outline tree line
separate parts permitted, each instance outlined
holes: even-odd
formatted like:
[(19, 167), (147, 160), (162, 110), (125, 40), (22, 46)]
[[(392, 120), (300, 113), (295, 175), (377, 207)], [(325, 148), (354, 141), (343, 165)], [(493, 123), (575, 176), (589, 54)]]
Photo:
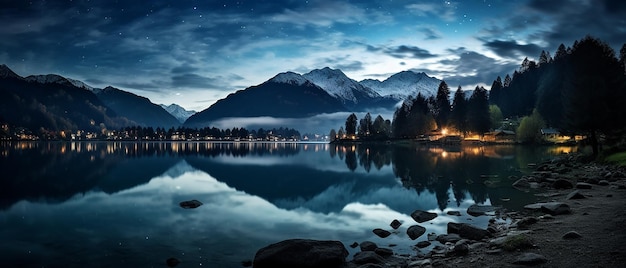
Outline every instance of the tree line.
[(345, 129), (340, 128), (339, 132), (331, 131), (331, 138), (371, 138), (377, 135), (387, 138), (413, 138), (427, 134), (434, 130), (450, 129), (462, 134), (473, 133), (481, 135), (490, 130), (499, 128), (503, 118), (520, 118), (518, 139), (531, 142), (536, 141), (540, 128), (551, 127), (569, 135), (585, 135), (592, 146), (594, 155), (598, 153), (600, 139), (609, 144), (626, 144), (624, 140), (626, 129), (626, 44), (619, 50), (619, 55), (606, 43), (596, 38), (588, 36), (574, 42), (571, 48), (561, 44), (552, 58), (549, 52), (542, 51), (537, 62), (527, 58), (523, 60), (519, 69), (514, 71), (512, 76), (506, 75), (504, 79), (499, 76), (494, 80), (489, 91), (480, 86), (476, 87), (470, 97), (466, 99), (462, 87), (458, 87), (450, 104), (450, 89), (445, 81), (441, 82), (435, 96), (426, 97), (419, 93), (415, 96), (409, 96), (395, 112), (392, 123), (377, 117), (379, 124), (370, 124), (371, 117), (368, 113), (360, 122), (353, 113), (346, 120)]

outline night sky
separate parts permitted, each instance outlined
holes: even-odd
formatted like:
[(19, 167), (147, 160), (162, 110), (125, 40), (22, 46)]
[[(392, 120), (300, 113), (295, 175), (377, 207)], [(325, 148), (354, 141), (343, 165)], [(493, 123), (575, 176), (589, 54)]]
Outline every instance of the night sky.
[(421, 71), (446, 81), (454, 89), (459, 85), (472, 90), (477, 84), (489, 86), (496, 77), (512, 73), (526, 56), (535, 60), (543, 49), (553, 54), (561, 42), (567, 46), (588, 34), (609, 43), (617, 52), (626, 40), (626, 1), (617, 0), (439, 1), (287, 1), (202, 1), (180, 0), (127, 1), (123, 0), (44, 1), (0, 0), (0, 61), (22, 76), (53, 73), (80, 80), (96, 87), (111, 85), (149, 98), (156, 103), (177, 103), (188, 109), (202, 110), (233, 91), (262, 83), (278, 73), (288, 71), (303, 73), (326, 66), (342, 70), (355, 81), (367, 78), (384, 79), (394, 73), (405, 70)]

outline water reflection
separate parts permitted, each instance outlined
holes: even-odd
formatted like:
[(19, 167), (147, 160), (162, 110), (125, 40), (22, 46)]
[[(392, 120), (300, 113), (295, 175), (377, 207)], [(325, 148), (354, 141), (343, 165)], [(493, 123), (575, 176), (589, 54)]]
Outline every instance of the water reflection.
[[(405, 231), (413, 222), (409, 215), (415, 209), (434, 211), (441, 215), (427, 226), (428, 232), (445, 233), (445, 224), (450, 221), (465, 221), (469, 218), (474, 225), (486, 225), (488, 217), (469, 217), (464, 211), (470, 204), (483, 203), (515, 208), (526, 203), (533, 195), (510, 188), (510, 175), (522, 174), (528, 163), (535, 163), (563, 150), (509, 146), (475, 147), (445, 147), (362, 145), (339, 146), (324, 144), (262, 143), (155, 142), (151, 143), (108, 142), (47, 143), (19, 142), (2, 144), (0, 158), (3, 186), (0, 190), (0, 235), (5, 242), (0, 246), (0, 262), (26, 266), (54, 266), (79, 267), (96, 263), (105, 266), (162, 266), (165, 259), (172, 256), (193, 264), (210, 264), (216, 267), (238, 267), (241, 260), (252, 258), (257, 248), (279, 240), (296, 237), (341, 240), (346, 244), (368, 240), (384, 245), (397, 244), (396, 252), (412, 253), (411, 246), (416, 242), (406, 238)], [(397, 234), (385, 239), (378, 238), (370, 231), (375, 228), (387, 228), (393, 218), (405, 223)], [(177, 203), (189, 199), (199, 199), (206, 205), (194, 210), (180, 210)], [(450, 210), (462, 211), (463, 217), (448, 216), (444, 213)]]

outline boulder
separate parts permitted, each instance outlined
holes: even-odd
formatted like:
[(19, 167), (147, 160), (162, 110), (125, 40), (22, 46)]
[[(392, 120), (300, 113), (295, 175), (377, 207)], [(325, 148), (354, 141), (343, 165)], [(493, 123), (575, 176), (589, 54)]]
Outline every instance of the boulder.
[(496, 210), (500, 208), (488, 205), (480, 205), (474, 204), (470, 206), (469, 206), (467, 210), (467, 214), (477, 217), (478, 216), (485, 215), (489, 212), (497, 211)]
[(389, 248), (376, 248), (374, 252), (379, 255), (385, 257), (393, 255), (393, 250)]
[(398, 229), (402, 224), (399, 220), (395, 219), (390, 223), (390, 226), (394, 229)]
[(438, 236), (437, 236), (436, 240), (443, 244), (445, 244), (449, 242), (451, 243), (455, 243), (461, 240), (461, 238), (459, 234), (453, 233), (451, 234), (442, 234)]
[(571, 210), (568, 204), (557, 202), (548, 202), (546, 203), (539, 203), (531, 204), (524, 206), (525, 209), (532, 210), (540, 210), (545, 213), (547, 213), (554, 216), (556, 215), (567, 214), (571, 213)]
[(530, 188), (530, 181), (526, 178), (523, 178), (519, 179), (512, 184), (513, 187), (518, 188)]
[(458, 211), (449, 211), (448, 210), (447, 215), (454, 216), (461, 216), (461, 213)]
[(592, 184), (589, 183), (579, 182), (580, 183), (576, 183), (576, 189), (591, 189), (593, 187)]
[(410, 226), (407, 230), (407, 234), (411, 240), (415, 240), (426, 232), (426, 230), (424, 227), (417, 225), (412, 225), (414, 226)]
[[(373, 251), (363, 251), (355, 254), (352, 262), (359, 265), (371, 263), (374, 264), (381, 264), (385, 262), (384, 258), (377, 254)], [(282, 267), (302, 267), (300, 266), (279, 266)]]
[(437, 215), (438, 214), (420, 210), (415, 210), (412, 214), (411, 212), (411, 216), (416, 222), (420, 223), (424, 222), (429, 221), (437, 217)]
[(421, 241), (417, 243), (416, 246), (418, 248), (423, 248), (427, 247), (431, 245), (431, 242), (427, 241)]
[(363, 241), (365, 242), (361, 242), (360, 246), (360, 250), (363, 251), (374, 251), (374, 250), (379, 247), (373, 242), (369, 241)]
[(373, 230), (373, 233), (382, 238), (384, 238), (388, 237), (391, 233), (392, 232), (378, 228), (377, 228)]
[(517, 258), (513, 263), (514, 264), (527, 265), (536, 265), (541, 264), (547, 262), (547, 258), (542, 255), (528, 252), (529, 253), (524, 253)]
[(344, 267), (346, 262), (345, 260), (349, 253), (340, 241), (329, 241), (302, 239), (291, 239), (272, 244), (258, 250), (253, 261), (253, 267), (257, 268), (272, 267)]
[(202, 205), (203, 205), (203, 203), (199, 201), (194, 199), (195, 200), (184, 201), (180, 202), (179, 205), (181, 207), (185, 209), (193, 209), (198, 207)]
[(554, 215), (558, 215), (567, 214), (571, 213), (571, 210), (568, 204), (557, 202), (549, 202), (541, 206), (541, 210), (545, 213), (547, 213), (554, 216)]
[(463, 223), (457, 223), (449, 222), (447, 228), (449, 234), (454, 233), (458, 234), (461, 238), (465, 238), (473, 240), (481, 240), (486, 237), (490, 237), (493, 235), (489, 231), (480, 228), (469, 224)]
[(565, 179), (557, 179), (552, 185), (553, 188), (558, 189), (569, 189), (574, 188), (574, 184), (570, 181)]
[(575, 231), (571, 231), (566, 233), (561, 237), (564, 239), (577, 239), (582, 237), (582, 235)]

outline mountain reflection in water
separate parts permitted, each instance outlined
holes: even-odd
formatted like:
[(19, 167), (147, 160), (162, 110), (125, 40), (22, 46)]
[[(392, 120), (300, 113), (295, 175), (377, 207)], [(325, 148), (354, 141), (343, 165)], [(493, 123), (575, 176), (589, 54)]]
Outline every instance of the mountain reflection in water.
[[(488, 217), (469, 217), (464, 211), (470, 204), (481, 203), (516, 209), (532, 200), (533, 194), (512, 189), (510, 175), (521, 176), (528, 166), (559, 152), (550, 147), (529, 148), (520, 146), (452, 147), (398, 146), (367, 144), (343, 146), (317, 143), (112, 142), (4, 142), (0, 148), (0, 167), (3, 171), (0, 199), (0, 232), (5, 242), (0, 248), (0, 262), (28, 266), (77, 266), (91, 264), (135, 266), (162, 265), (164, 260), (173, 256), (185, 261), (226, 266), (239, 266), (240, 261), (252, 258), (256, 249), (279, 240), (297, 237), (340, 240), (346, 244), (368, 240), (382, 244), (397, 244), (396, 252), (412, 253), (414, 243), (403, 233), (413, 222), (409, 215), (416, 209), (434, 211), (441, 215), (426, 225), (428, 232), (444, 233), (448, 221), (486, 225)], [(387, 228), (393, 218), (405, 222), (397, 234), (382, 240), (371, 233), (374, 228)], [(182, 210), (177, 203), (189, 199), (199, 199), (205, 205), (193, 210)], [(462, 211), (463, 217), (448, 216), (444, 213), (450, 210)]]

